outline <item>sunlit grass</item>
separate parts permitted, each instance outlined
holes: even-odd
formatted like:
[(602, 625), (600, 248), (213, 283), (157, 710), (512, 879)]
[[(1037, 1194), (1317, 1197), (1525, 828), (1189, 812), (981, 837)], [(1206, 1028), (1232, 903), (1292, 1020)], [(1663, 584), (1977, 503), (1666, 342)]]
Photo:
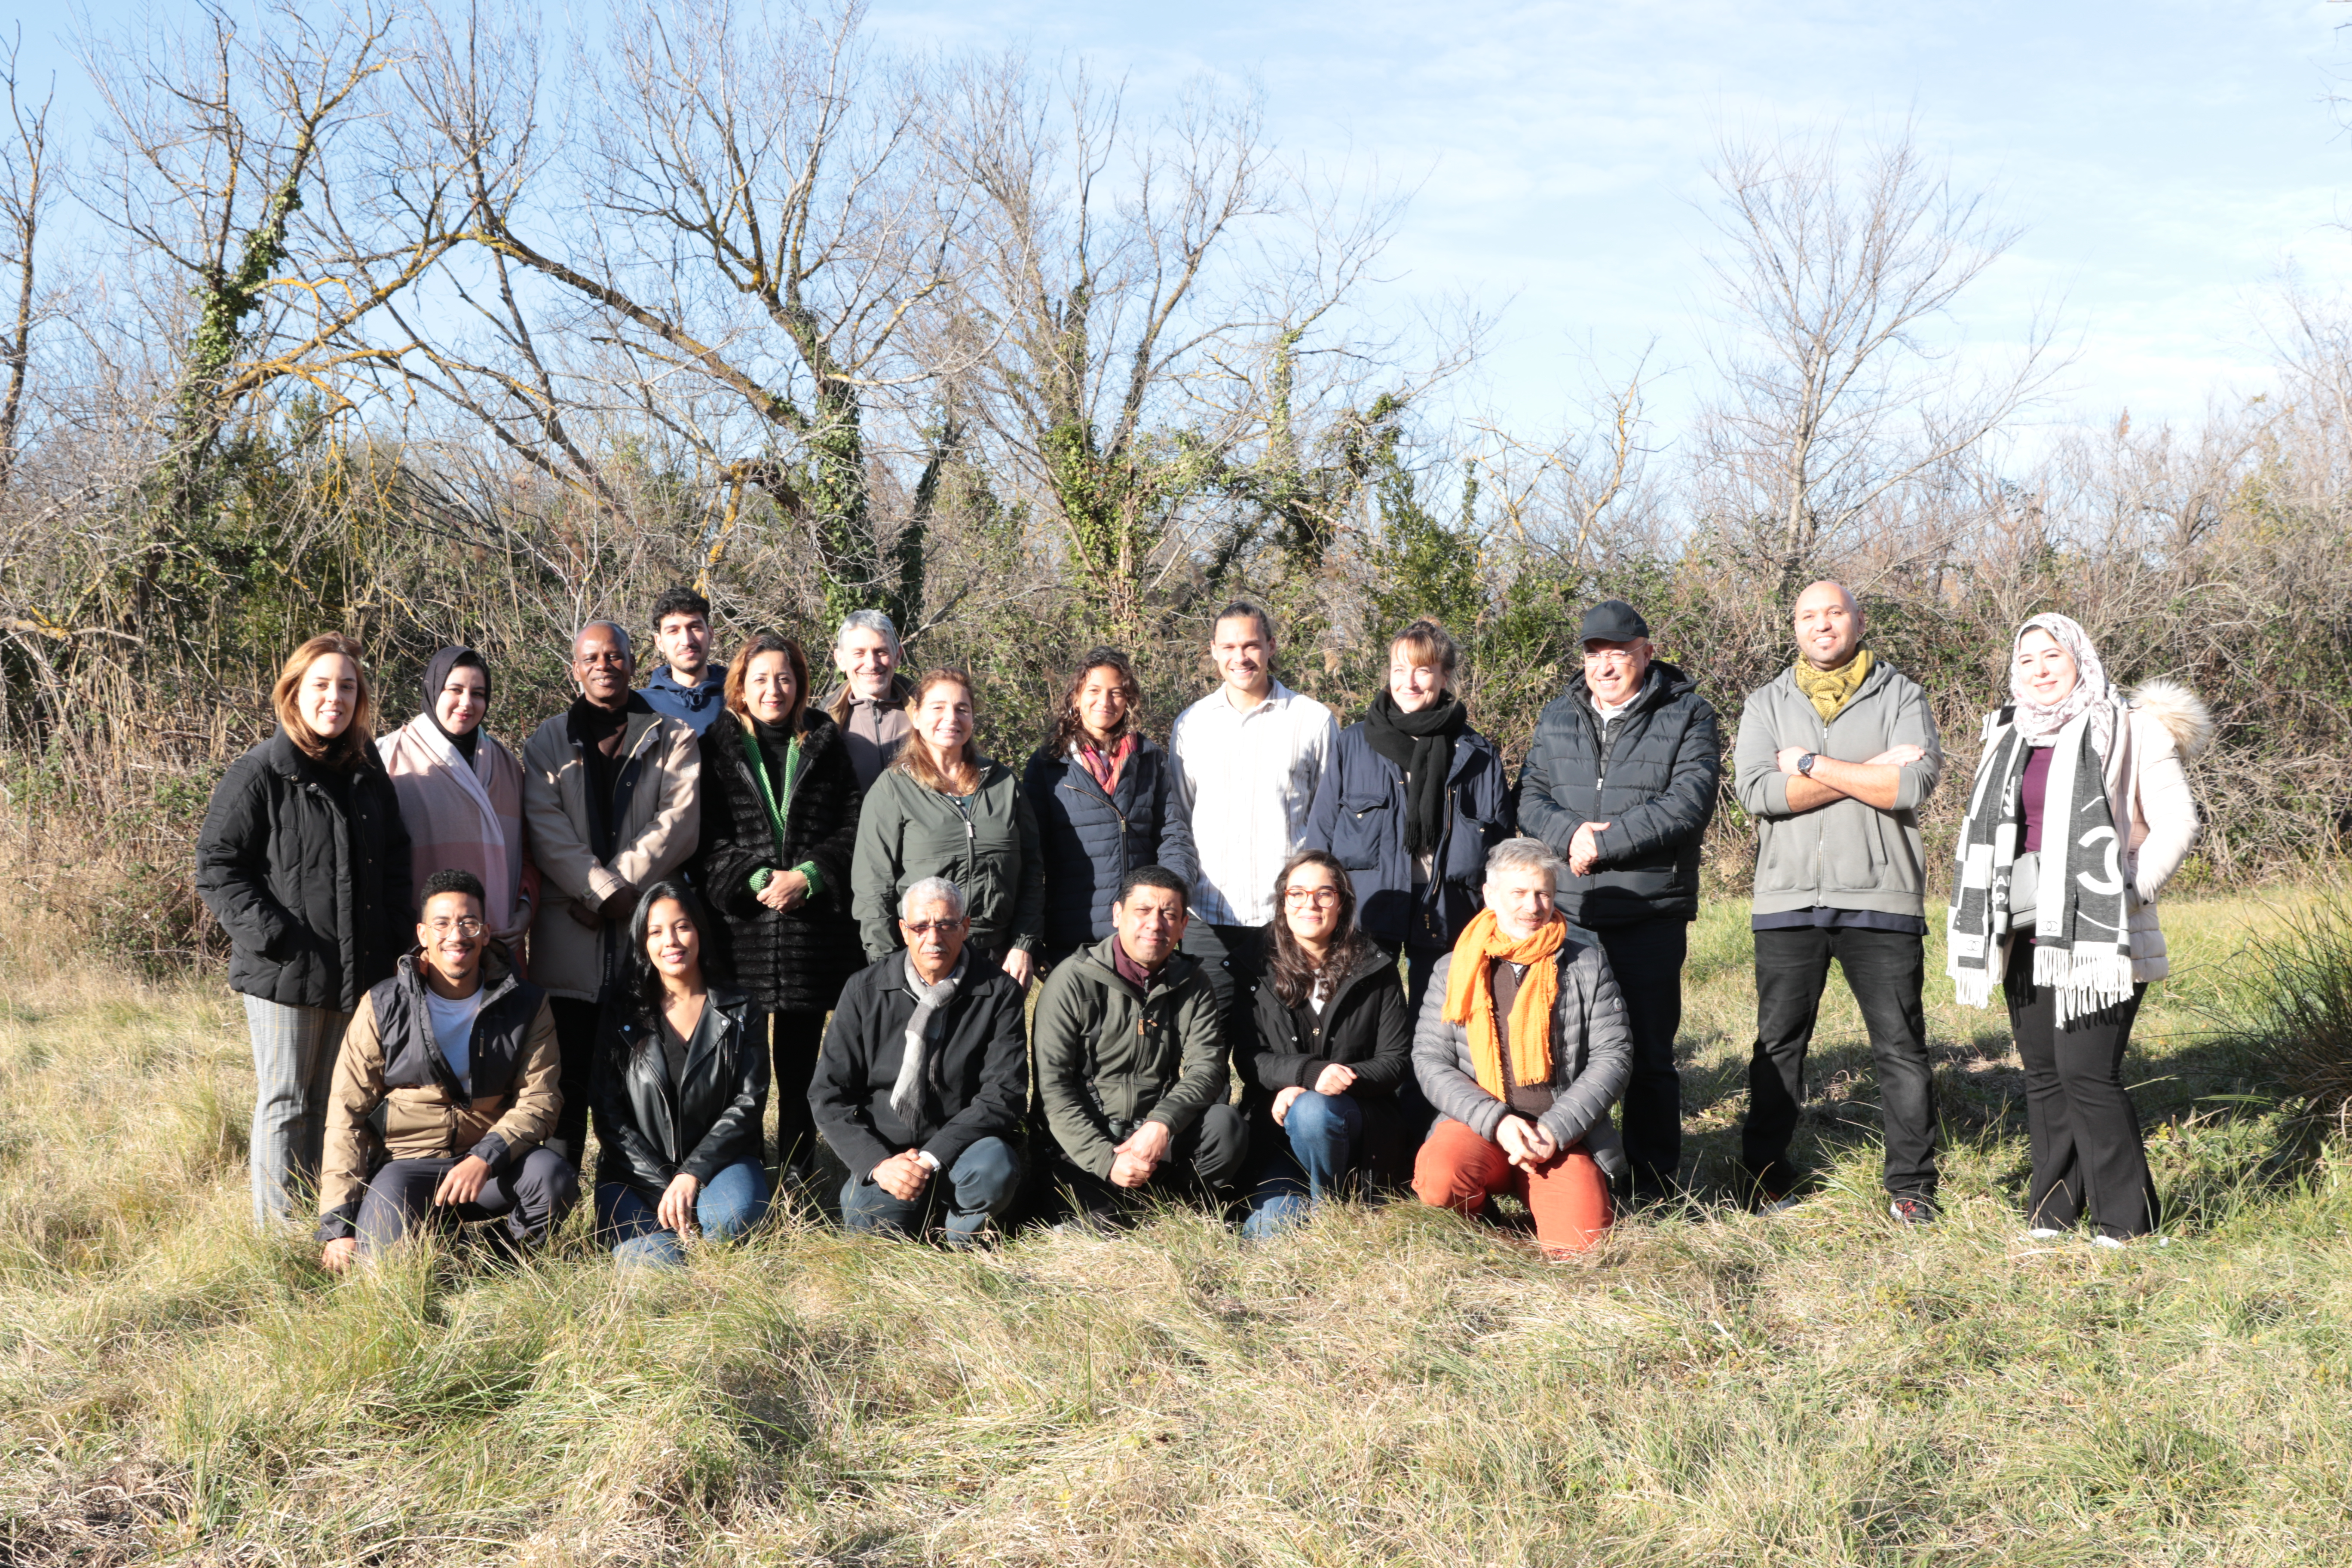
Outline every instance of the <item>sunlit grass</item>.
[(982, 1258), (847, 1238), (803, 1217), (670, 1278), (618, 1279), (576, 1221), (551, 1256), (517, 1270), (423, 1247), (363, 1279), (330, 1279), (307, 1244), (251, 1234), (241, 1148), (251, 1081), (241, 1011), (217, 984), (153, 984), (10, 956), (0, 1020), (0, 1560), (15, 1562), (1485, 1563), (2335, 1563), (2352, 1556), (2347, 1384), (2352, 1377), (2352, 1189), (2338, 1149), (2293, 1143), (2250, 1051), (2233, 1041), (2247, 945), (2275, 927), (2275, 911), (2249, 900), (2169, 909), (2178, 978), (2156, 992), (2131, 1058), (2174, 1242), (2116, 1255), (2021, 1237), (2021, 1082), (2000, 1014), (1958, 1011), (1930, 978), (1950, 1210), (1934, 1230), (1902, 1231), (1884, 1219), (1861, 1025), (1833, 978), (1804, 1138), (1825, 1186), (1793, 1214), (1759, 1221), (1712, 1201), (1715, 1173), (1735, 1146), (1754, 994), (1743, 910), (1714, 910), (1695, 933), (1685, 1038), (1699, 1196), (1681, 1214), (1628, 1223), (1587, 1260), (1548, 1265), (1514, 1236), (1406, 1205), (1335, 1210), (1279, 1242), (1247, 1247), (1207, 1216), (1171, 1214), (1128, 1238), (1034, 1234)]

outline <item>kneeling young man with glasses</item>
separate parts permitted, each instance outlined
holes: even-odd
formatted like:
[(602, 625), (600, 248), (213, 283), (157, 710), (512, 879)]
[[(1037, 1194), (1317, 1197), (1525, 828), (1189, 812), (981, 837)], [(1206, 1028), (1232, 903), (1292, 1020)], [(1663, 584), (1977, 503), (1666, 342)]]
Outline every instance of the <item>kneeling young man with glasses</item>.
[(484, 929), (485, 889), (470, 872), (444, 869), (425, 881), (415, 949), (399, 959), (394, 974), (368, 991), (342, 1039), (331, 1089), (320, 1196), (323, 1265), (336, 1271), (376, 1258), (428, 1217), (445, 1221), (503, 1220), (498, 1237), (515, 1250), (541, 1242), (577, 1200), (578, 1180), (568, 1161), (541, 1146), (561, 1110), (561, 1055), (544, 991), (520, 977), (502, 948), (490, 946)]

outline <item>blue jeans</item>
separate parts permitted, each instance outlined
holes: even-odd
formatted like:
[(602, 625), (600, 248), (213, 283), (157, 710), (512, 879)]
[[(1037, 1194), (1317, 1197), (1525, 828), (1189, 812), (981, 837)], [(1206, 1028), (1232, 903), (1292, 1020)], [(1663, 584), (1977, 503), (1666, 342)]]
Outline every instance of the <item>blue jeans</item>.
[(1363, 1110), (1350, 1095), (1328, 1095), (1309, 1089), (1294, 1099), (1281, 1127), (1288, 1149), (1274, 1152), (1250, 1199), (1251, 1214), (1242, 1228), (1244, 1237), (1260, 1240), (1304, 1218), (1309, 1206), (1328, 1197), (1355, 1169), (1365, 1126)]
[(935, 1173), (914, 1200), (898, 1200), (865, 1175), (853, 1174), (842, 1188), (840, 1200), (842, 1225), (852, 1232), (888, 1231), (908, 1236), (921, 1235), (945, 1187), (950, 1191), (945, 1226), (950, 1244), (969, 1244), (1010, 1207), (1019, 1191), (1023, 1163), (1009, 1142), (996, 1136), (975, 1140), (946, 1171)]
[[(626, 1184), (606, 1184), (597, 1186), (594, 1197), (599, 1237), (611, 1243), (616, 1264), (673, 1268), (684, 1266), (684, 1249), (678, 1234), (659, 1225), (656, 1195), (651, 1198)], [(768, 1209), (770, 1194), (764, 1170), (758, 1162), (741, 1161), (721, 1168), (697, 1194), (696, 1218), (704, 1238), (714, 1241), (729, 1240), (759, 1222)]]

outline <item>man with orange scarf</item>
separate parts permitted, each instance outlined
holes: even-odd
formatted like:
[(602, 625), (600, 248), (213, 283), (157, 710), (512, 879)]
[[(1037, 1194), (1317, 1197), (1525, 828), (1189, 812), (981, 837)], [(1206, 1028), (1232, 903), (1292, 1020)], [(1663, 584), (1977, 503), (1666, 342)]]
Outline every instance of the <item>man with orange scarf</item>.
[(1592, 1246), (1611, 1222), (1610, 1180), (1624, 1169), (1624, 1154), (1609, 1114), (1629, 1080), (1633, 1044), (1623, 1000), (1599, 946), (1577, 940), (1554, 905), (1559, 861), (1541, 840), (1519, 837), (1501, 843), (1488, 856), (1483, 910), (1437, 966), (1417, 1025), (1412, 1058), (1418, 1081), (1439, 1117), (1417, 1156), (1413, 1186), (1423, 1202), (1475, 1215), (1496, 1193), (1508, 1193), (1528, 1204), (1542, 1247), (1556, 1258)]

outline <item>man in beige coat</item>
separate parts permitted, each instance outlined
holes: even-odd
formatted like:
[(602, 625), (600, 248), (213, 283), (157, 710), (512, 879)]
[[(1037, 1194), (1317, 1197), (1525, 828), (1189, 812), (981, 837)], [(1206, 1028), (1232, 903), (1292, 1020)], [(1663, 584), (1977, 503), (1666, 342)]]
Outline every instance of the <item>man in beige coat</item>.
[(548, 990), (562, 1058), (563, 1112), (548, 1144), (578, 1167), (584, 1139), (599, 1010), (614, 983), (628, 971), (626, 926), (642, 889), (678, 871), (698, 848), (699, 824), (699, 744), (690, 726), (656, 711), (632, 687), (635, 667), (626, 632), (612, 622), (594, 622), (584, 627), (573, 643), (572, 670), (583, 694), (567, 711), (543, 722), (524, 747), (524, 804), (533, 860), (544, 880), (529, 950), (531, 979)]
[(579, 1195), (576, 1172), (541, 1144), (558, 1117), (560, 1062), (552, 1019), (541, 988), (522, 978), (485, 930), (484, 886), (471, 871), (444, 868), (425, 881), (415, 949), (399, 959), (396, 973), (365, 994), (341, 1044), (330, 1095), (320, 1194), (322, 1263), (336, 1271), (378, 1258), (430, 1216), (503, 1222), (503, 1239), (518, 1249), (544, 1240)]

